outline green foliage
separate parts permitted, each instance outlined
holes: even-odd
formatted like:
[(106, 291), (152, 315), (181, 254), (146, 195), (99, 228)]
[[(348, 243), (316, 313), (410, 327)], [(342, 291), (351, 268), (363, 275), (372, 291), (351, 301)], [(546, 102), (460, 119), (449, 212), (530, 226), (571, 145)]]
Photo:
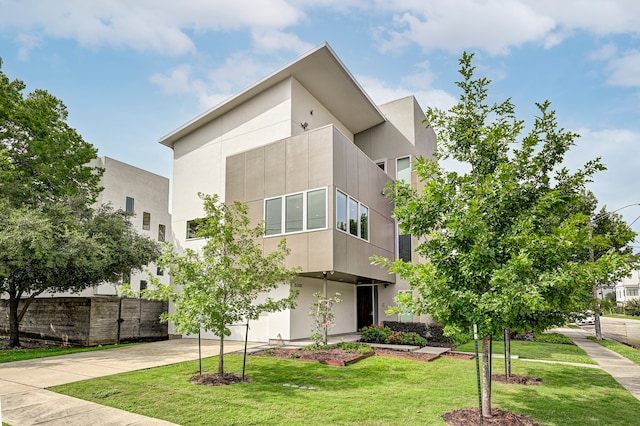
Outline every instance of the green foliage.
[(7, 293), (9, 300), (9, 330), (12, 346), (19, 346), (19, 324), (34, 297), (46, 292), (65, 291), (78, 291), (105, 281), (114, 282), (126, 271), (139, 269), (160, 254), (156, 243), (133, 232), (129, 217), (125, 213), (104, 207), (94, 211), (92, 206), (101, 190), (99, 184), (103, 169), (89, 166), (88, 162), (96, 157), (97, 150), (68, 125), (66, 107), (60, 100), (43, 90), (37, 90), (24, 96), (25, 84), (18, 80), (11, 80), (0, 70), (0, 294)]
[(571, 339), (564, 335), (560, 333), (535, 333), (535, 341), (541, 343), (565, 344), (568, 345), (576, 345)]
[(633, 299), (625, 303), (624, 310), (626, 315), (636, 316), (640, 316), (640, 299)]
[[(158, 264), (173, 277), (174, 287), (160, 283), (156, 278), (150, 277), (151, 287), (143, 292), (143, 296), (154, 299), (172, 299), (175, 311), (163, 314), (163, 319), (174, 322), (177, 333), (197, 334), (201, 329), (213, 332), (221, 339), (219, 373), (224, 373), (223, 361), (224, 337), (231, 334), (230, 325), (257, 319), (262, 312), (273, 312), (294, 307), (297, 293), (292, 287), (297, 270), (285, 268), (285, 258), (290, 253), (283, 238), (274, 251), (265, 254), (258, 240), (264, 233), (263, 225), (252, 226), (248, 214), (248, 207), (242, 203), (226, 204), (220, 201), (218, 196), (200, 194), (206, 216), (200, 220), (197, 236), (207, 240), (199, 253), (189, 247), (179, 254), (168, 243)], [(286, 294), (278, 291), (284, 289)]]
[(332, 310), (333, 304), (343, 302), (340, 293), (336, 293), (334, 297), (324, 297), (324, 293), (317, 292), (313, 295), (316, 299), (309, 309), (309, 314), (313, 318), (312, 333), (310, 337), (314, 342), (315, 346), (320, 347), (327, 346), (328, 334), (328, 329), (335, 325), (335, 316)]
[(340, 342), (333, 346), (339, 349), (349, 352), (361, 354), (368, 354), (373, 352), (373, 348), (369, 345), (365, 343), (351, 342)]
[[(573, 311), (581, 311), (592, 296), (592, 286), (613, 282), (629, 272), (629, 255), (618, 249), (612, 238), (591, 232), (593, 199), (586, 189), (594, 174), (604, 168), (599, 159), (588, 161), (583, 167), (572, 172), (562, 162), (579, 135), (560, 128), (548, 101), (537, 104), (538, 113), (529, 132), (523, 135), (524, 121), (516, 118), (515, 107), (510, 100), (492, 104), (488, 102), (489, 79), (475, 77), (472, 56), (465, 53), (460, 61), (460, 102), (447, 111), (429, 108), (424, 123), (433, 127), (438, 137), (439, 151), (436, 159), (450, 159), (463, 164), (465, 172), (448, 172), (432, 160), (421, 158), (415, 162), (415, 173), (425, 188), (419, 191), (402, 182), (396, 182), (389, 192), (395, 204), (394, 216), (401, 225), (403, 233), (412, 235), (422, 241), (415, 250), (426, 263), (411, 263), (374, 258), (375, 262), (408, 281), (419, 298), (414, 307), (417, 313), (426, 312), (445, 325), (445, 333), (450, 334), (469, 332), (475, 324), (483, 340), (483, 352), (488, 351), (487, 336), (502, 334), (505, 329), (517, 331), (540, 331), (555, 325), (562, 325)], [(489, 363), (484, 362), (485, 412), (490, 412)], [(626, 231), (620, 241), (626, 243), (635, 235)], [(601, 255), (592, 262), (589, 255), (592, 251)]]
[(385, 326), (371, 325), (372, 326), (364, 327), (360, 330), (361, 334), (361, 342), (393, 344), (425, 346), (427, 344), (427, 340), (418, 334), (413, 332), (394, 331), (390, 328)]

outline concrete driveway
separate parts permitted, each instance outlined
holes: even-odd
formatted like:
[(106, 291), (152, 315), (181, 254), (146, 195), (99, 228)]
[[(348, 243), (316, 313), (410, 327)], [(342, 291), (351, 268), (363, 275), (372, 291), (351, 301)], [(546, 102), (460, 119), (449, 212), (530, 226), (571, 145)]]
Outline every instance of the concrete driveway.
[[(62, 425), (66, 426), (85, 425), (170, 425), (171, 423), (131, 413), (47, 391), (47, 387), (99, 377), (198, 359), (198, 339), (177, 339), (173, 340), (136, 345), (101, 351), (90, 352), (0, 364), (0, 408), (2, 415), (1, 420), (13, 426), (40, 425)], [(218, 340), (202, 340), (202, 357), (216, 356), (219, 351)], [(225, 342), (225, 353), (239, 351), (244, 348), (244, 342)], [(249, 347), (259, 346), (261, 343), (250, 343)]]

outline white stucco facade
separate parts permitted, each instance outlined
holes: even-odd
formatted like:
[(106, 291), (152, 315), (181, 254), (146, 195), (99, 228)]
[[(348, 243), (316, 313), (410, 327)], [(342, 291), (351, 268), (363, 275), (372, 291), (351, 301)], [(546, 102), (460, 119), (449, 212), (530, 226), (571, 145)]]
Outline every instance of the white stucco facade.
[[(328, 296), (340, 292), (344, 301), (333, 306), (337, 324), (331, 330), (332, 335), (353, 332), (363, 326), (389, 319), (384, 312), (398, 291), (410, 289), (407, 284), (370, 263), (369, 256), (378, 255), (393, 258), (398, 255), (397, 226), (391, 215), (393, 206), (382, 193), (387, 183), (395, 178), (397, 158), (431, 157), (435, 149), (435, 133), (423, 125), (424, 112), (412, 96), (379, 106), (375, 105), (328, 46), (322, 45), (246, 90), (199, 116), (162, 138), (159, 142), (174, 150), (172, 211), (174, 243), (178, 249), (200, 247), (204, 241), (187, 236), (187, 222), (203, 215), (202, 206), (198, 193), (217, 194), (226, 202), (241, 201), (248, 204), (250, 216), (255, 223), (265, 219), (266, 200), (279, 200), (291, 196), (308, 197), (309, 192), (320, 191), (325, 197), (324, 226), (288, 232), (284, 226), (274, 235), (266, 235), (260, 242), (267, 253), (284, 237), (292, 252), (287, 261), (288, 267), (298, 266), (302, 269), (294, 285), (301, 292), (295, 309), (274, 313), (266, 313), (250, 324), (249, 339), (253, 341), (285, 341), (309, 337), (312, 321), (308, 313), (315, 292), (322, 291), (325, 278)], [(342, 225), (339, 212), (342, 198), (357, 208), (357, 229), (349, 223)], [(232, 328), (232, 339), (244, 339), (244, 328)], [(383, 171), (376, 161), (384, 158), (386, 166)], [(289, 289), (281, 288), (274, 293), (285, 295)], [(216, 337), (205, 332), (204, 337)], [(417, 185), (414, 174), (410, 179)]]

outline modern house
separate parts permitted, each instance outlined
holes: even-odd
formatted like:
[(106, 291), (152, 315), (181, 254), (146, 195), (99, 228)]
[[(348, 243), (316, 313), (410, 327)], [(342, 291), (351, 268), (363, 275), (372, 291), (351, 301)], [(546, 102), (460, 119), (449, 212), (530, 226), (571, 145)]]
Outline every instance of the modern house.
[[(109, 157), (103, 156), (90, 161), (91, 166), (104, 168), (104, 173), (100, 183), (104, 189), (99, 195), (96, 205), (109, 204), (115, 209), (122, 209), (133, 214), (131, 219), (137, 232), (152, 239), (162, 242), (171, 240), (171, 216), (169, 212), (169, 179), (164, 177)], [(89, 288), (80, 293), (73, 294), (74, 296), (117, 295), (117, 285), (128, 282), (135, 291), (146, 288), (148, 281), (148, 272), (155, 276), (165, 284), (169, 284), (170, 280), (168, 276), (154, 264), (150, 264), (144, 271), (135, 271), (124, 277), (117, 283), (105, 283), (93, 288)], [(71, 295), (67, 293), (55, 293), (56, 296)]]
[[(197, 193), (218, 194), (225, 202), (240, 201), (248, 204), (252, 221), (265, 223), (265, 234), (261, 241), (265, 252), (270, 252), (284, 236), (291, 251), (286, 264), (302, 268), (295, 282), (300, 294), (296, 309), (264, 315), (250, 325), (249, 339), (253, 341), (286, 341), (309, 337), (312, 324), (307, 311), (314, 300), (313, 294), (326, 288), (329, 295), (340, 292), (344, 301), (334, 306), (336, 326), (329, 331), (333, 334), (355, 332), (361, 327), (397, 318), (386, 316), (385, 311), (399, 291), (409, 291), (409, 285), (369, 261), (372, 255), (412, 260), (412, 236), (399, 235), (397, 222), (392, 218), (393, 203), (384, 195), (385, 186), (396, 178), (417, 185), (411, 166), (417, 156), (431, 157), (435, 149), (435, 133), (423, 124), (424, 112), (412, 95), (380, 106), (374, 103), (328, 45), (324, 43), (295, 61), (166, 135), (159, 142), (174, 150), (173, 173), (172, 227), (177, 248), (199, 248), (204, 242), (195, 237), (195, 219), (203, 215), (202, 203)], [(244, 330), (238, 329), (230, 338), (244, 338)], [(289, 290), (281, 288), (282, 296)]]

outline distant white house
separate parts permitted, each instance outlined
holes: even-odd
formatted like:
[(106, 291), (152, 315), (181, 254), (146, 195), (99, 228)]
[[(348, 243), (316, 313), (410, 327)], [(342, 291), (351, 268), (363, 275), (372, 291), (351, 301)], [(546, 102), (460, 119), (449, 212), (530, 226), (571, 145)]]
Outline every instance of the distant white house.
[(618, 305), (622, 306), (631, 300), (640, 298), (640, 271), (637, 269), (635, 269), (630, 276), (623, 279), (615, 285), (616, 299)]
[[(104, 188), (97, 200), (97, 205), (110, 203), (115, 209), (122, 209), (133, 213), (132, 221), (138, 233), (147, 236), (160, 242), (171, 241), (171, 216), (169, 212), (169, 179), (139, 168), (108, 157), (104, 156), (95, 159), (90, 162), (91, 166), (104, 168), (104, 172), (100, 185)], [(50, 293), (46, 296), (79, 296), (90, 297), (94, 295), (117, 295), (117, 285), (124, 282), (130, 284), (133, 290), (139, 290), (146, 287), (148, 280), (148, 273), (144, 270), (124, 277), (117, 283), (105, 283), (95, 287), (86, 289), (80, 293)], [(170, 283), (169, 277), (153, 263), (146, 268), (166, 285)]]

